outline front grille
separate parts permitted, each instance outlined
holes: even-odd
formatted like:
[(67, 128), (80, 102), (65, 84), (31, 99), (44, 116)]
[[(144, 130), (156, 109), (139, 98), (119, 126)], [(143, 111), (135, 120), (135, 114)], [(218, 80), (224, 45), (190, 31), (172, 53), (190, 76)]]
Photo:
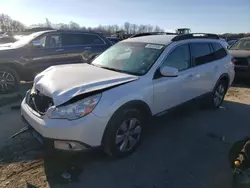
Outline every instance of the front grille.
[(247, 58), (235, 58), (235, 65), (240, 65), (247, 66), (248, 65), (248, 61)]
[(46, 111), (47, 111), (50, 106), (53, 106), (53, 101), (51, 97), (46, 96), (42, 94), (37, 90), (33, 93), (29, 92), (26, 97), (26, 102), (31, 108), (37, 112), (42, 115), (44, 115)]

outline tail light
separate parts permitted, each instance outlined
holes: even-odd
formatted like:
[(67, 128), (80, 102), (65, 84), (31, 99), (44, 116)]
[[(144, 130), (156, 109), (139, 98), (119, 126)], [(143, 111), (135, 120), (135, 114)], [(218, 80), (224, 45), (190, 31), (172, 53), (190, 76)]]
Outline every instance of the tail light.
[(232, 64), (233, 63), (235, 63), (235, 58), (233, 56), (231, 59)]

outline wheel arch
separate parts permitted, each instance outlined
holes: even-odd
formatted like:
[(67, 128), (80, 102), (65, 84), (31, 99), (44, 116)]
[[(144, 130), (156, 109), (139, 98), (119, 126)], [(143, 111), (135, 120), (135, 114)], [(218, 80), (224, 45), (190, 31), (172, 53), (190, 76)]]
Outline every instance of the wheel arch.
[(147, 117), (152, 117), (152, 112), (148, 104), (141, 100), (132, 100), (134, 101), (130, 101), (120, 106), (112, 115), (107, 124), (107, 127), (106, 125), (101, 141), (102, 146), (103, 144), (105, 135), (106, 135), (109, 122), (116, 116), (116, 114), (123, 110), (128, 109), (136, 109), (143, 113), (145, 116), (145, 117), (149, 118)]
[(228, 74), (226, 73), (222, 73), (224, 74), (220, 75), (219, 80), (218, 78), (217, 82), (215, 86), (221, 81), (225, 81), (227, 84), (227, 89), (228, 89), (230, 82), (230, 78)]
[(22, 75), (21, 66), (18, 64), (14, 62), (3, 61), (5, 62), (0, 62), (0, 69), (2, 67), (9, 68), (13, 69), (18, 75), (20, 78)]

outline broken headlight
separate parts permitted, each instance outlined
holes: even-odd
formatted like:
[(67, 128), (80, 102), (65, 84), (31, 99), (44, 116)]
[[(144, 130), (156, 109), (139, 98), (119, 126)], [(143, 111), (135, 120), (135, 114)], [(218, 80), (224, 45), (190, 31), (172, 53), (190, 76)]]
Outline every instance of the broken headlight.
[(90, 113), (95, 108), (101, 97), (101, 94), (97, 94), (83, 99), (76, 102), (68, 105), (62, 106), (57, 107), (53, 106), (48, 109), (46, 115), (51, 119), (65, 119), (72, 120), (80, 118)]

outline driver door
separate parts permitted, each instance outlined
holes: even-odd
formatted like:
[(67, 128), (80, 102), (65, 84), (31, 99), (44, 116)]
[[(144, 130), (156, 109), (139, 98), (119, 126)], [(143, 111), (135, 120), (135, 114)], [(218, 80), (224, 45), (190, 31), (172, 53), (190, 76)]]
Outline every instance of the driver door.
[(178, 46), (171, 51), (166, 57), (159, 68), (163, 66), (167, 66), (172, 67), (178, 69), (179, 72), (177, 77), (166, 77), (160, 76), (156, 77), (153, 81), (154, 93), (154, 109), (156, 114), (159, 113), (183, 103), (193, 98), (192, 87), (193, 78), (192, 73), (190, 53), (190, 49), (188, 44), (183, 44), (185, 45)]
[(64, 58), (64, 53), (63, 49), (61, 45), (61, 37), (59, 33), (51, 33), (44, 36), (35, 42), (39, 43), (39, 45), (37, 46), (31, 46), (29, 50), (29, 57), (28, 66), (34, 70), (34, 72), (40, 72), (45, 69), (49, 67), (54, 65), (63, 64)]

